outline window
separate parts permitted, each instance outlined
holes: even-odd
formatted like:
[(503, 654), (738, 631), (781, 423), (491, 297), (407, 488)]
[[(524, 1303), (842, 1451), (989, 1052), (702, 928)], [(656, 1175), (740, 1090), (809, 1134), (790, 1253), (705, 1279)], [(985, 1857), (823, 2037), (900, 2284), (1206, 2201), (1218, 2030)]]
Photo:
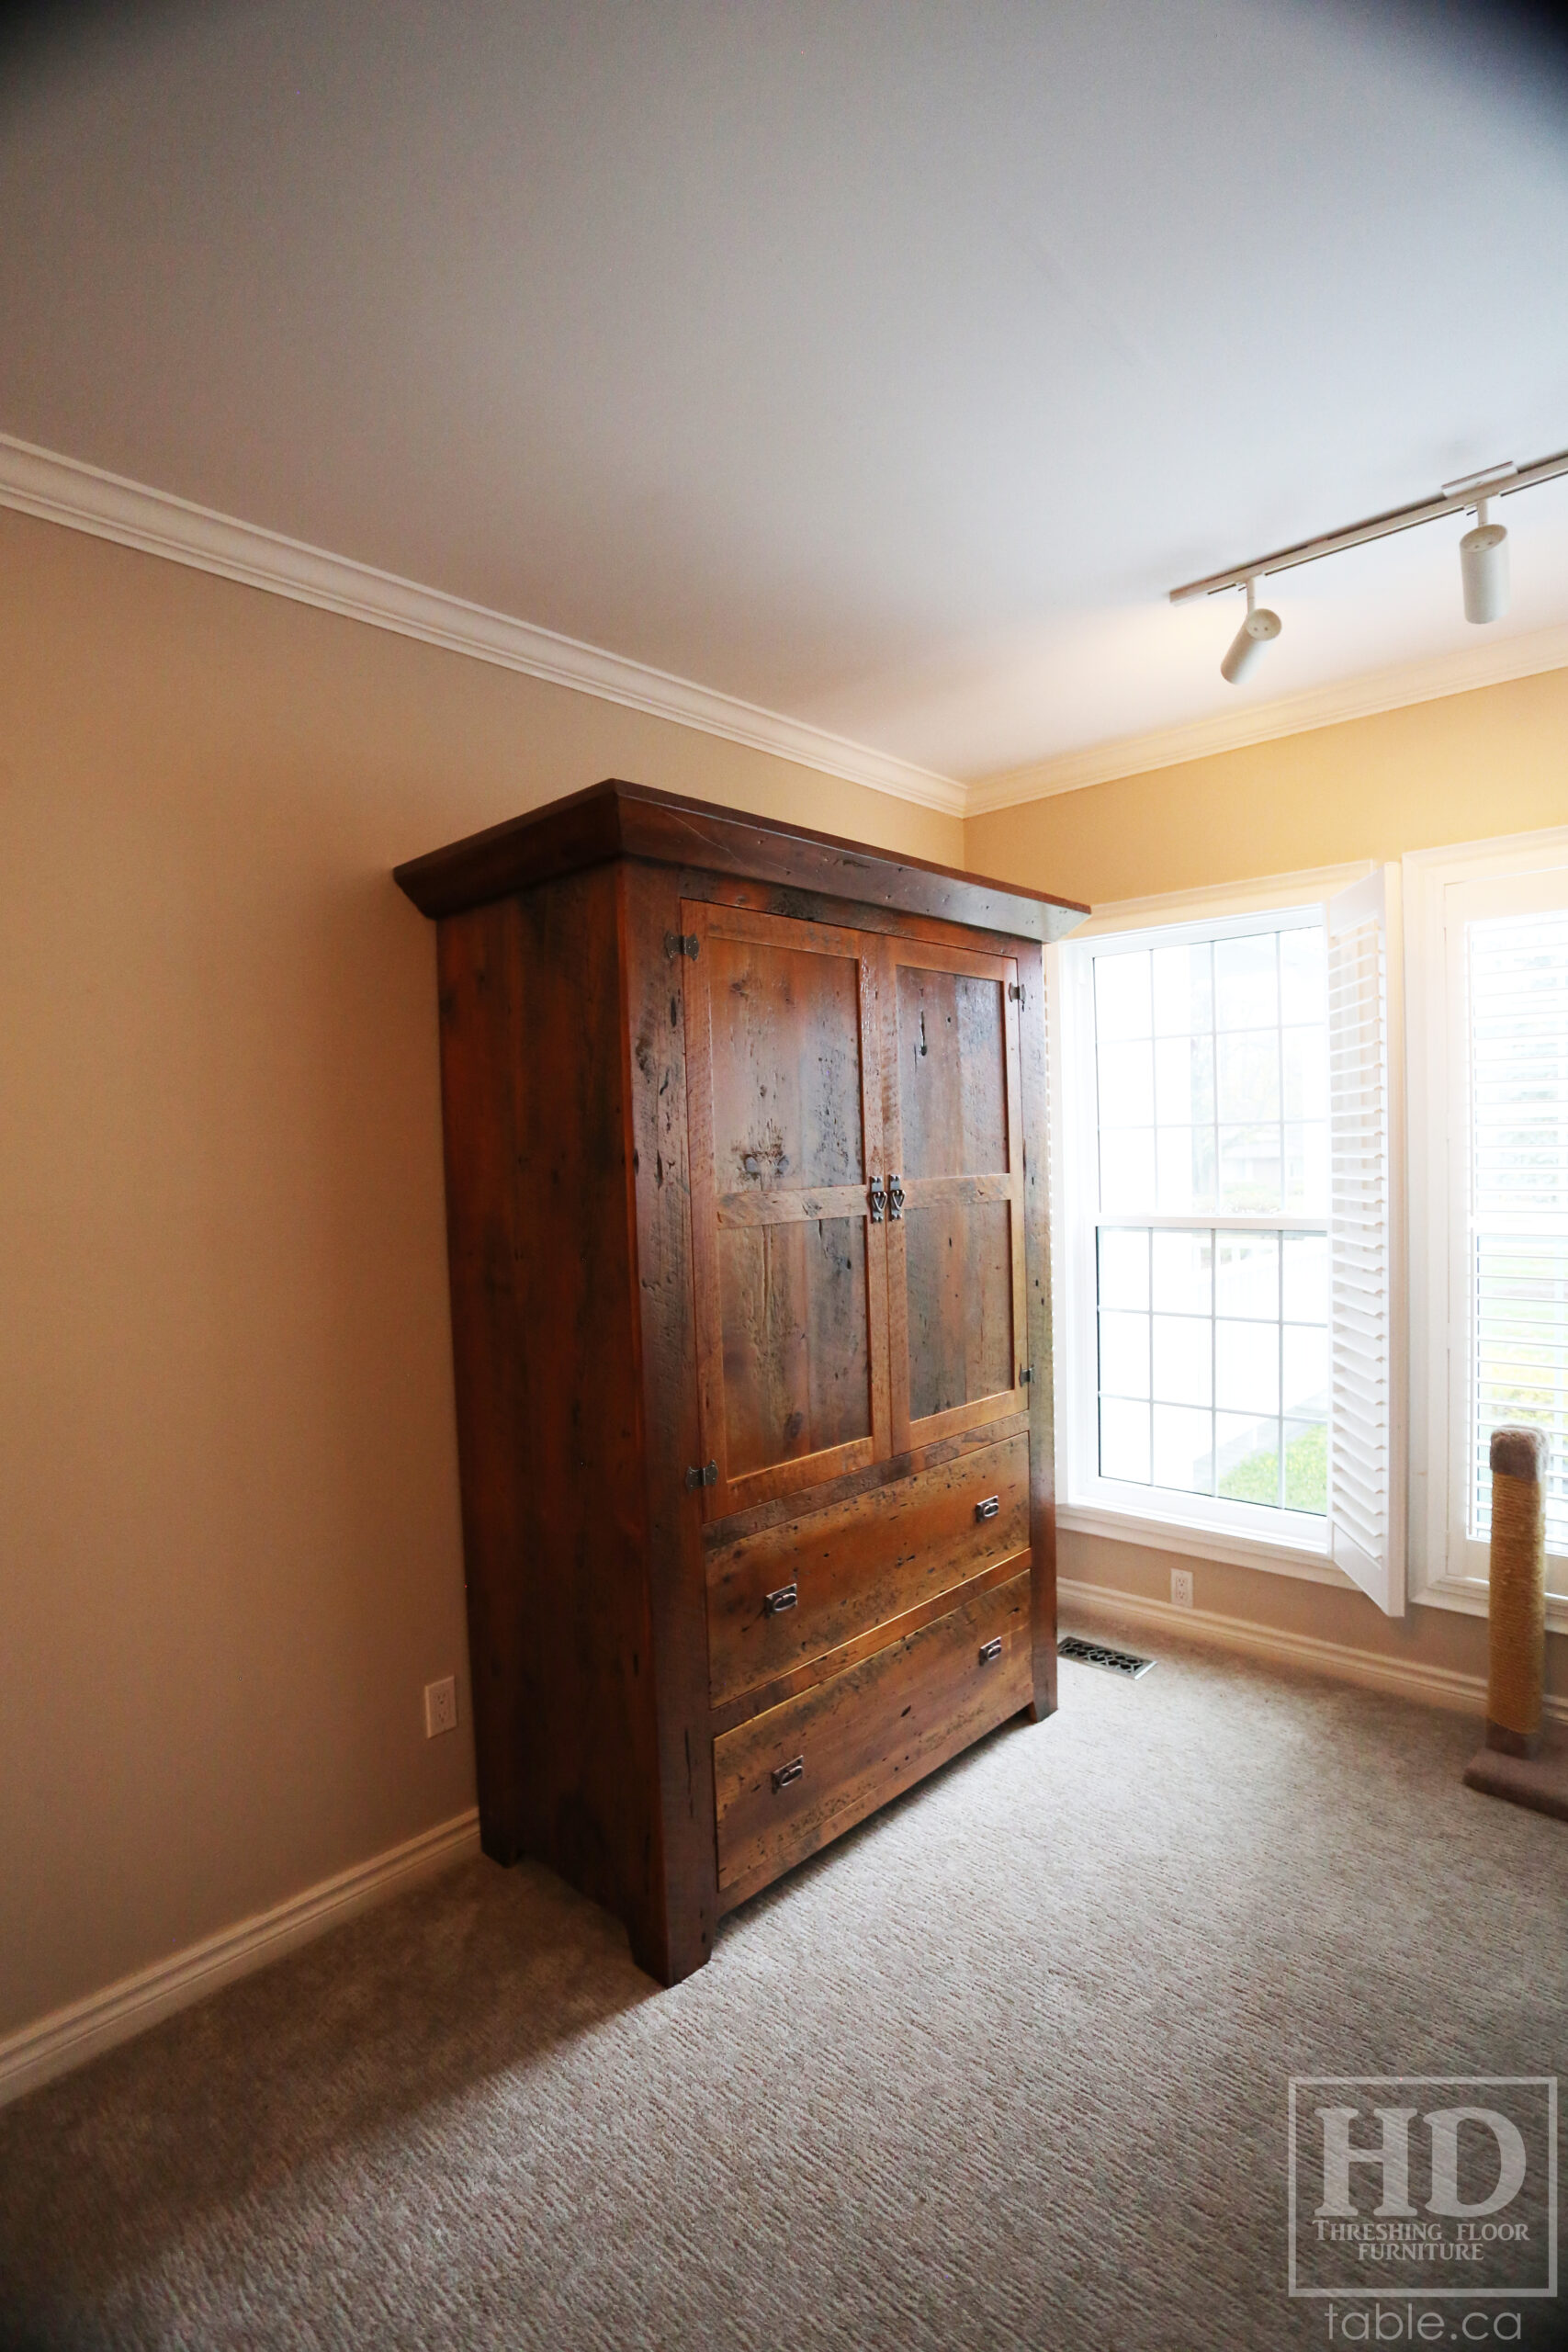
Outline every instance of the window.
[[(1550, 1447), (1546, 1498), (1549, 1591), (1568, 1600), (1568, 834), (1553, 833), (1412, 857), (1411, 990), (1420, 990), (1424, 1018), (1412, 1035), (1413, 1115), (1419, 1148), (1412, 1168), (1417, 1379), (1424, 1392), (1415, 1461), (1416, 1544), (1421, 1588), (1429, 1599), (1483, 1605), (1490, 1527), (1489, 1437), (1499, 1423), (1524, 1421), (1546, 1430)], [(1551, 1607), (1552, 1623), (1568, 1622), (1568, 1611)]]
[(1063, 1308), (1063, 1521), (1332, 1577), (1336, 1563), (1389, 1608), (1402, 1606), (1402, 1548), (1395, 1498), (1386, 974), (1382, 874), (1333, 899), (1308, 876), (1290, 889), (1298, 901), (1121, 930), (1111, 910), (1059, 951), (1055, 1041), (1059, 1069), (1058, 1292)]
[(1099, 1176), (1097, 1238), (1097, 1453), (1101, 1478), (1322, 1516), (1326, 1508), (1327, 1318), (1327, 1048), (1325, 935), (1320, 916), (1290, 924), (1154, 947), (1111, 941), (1090, 952)]

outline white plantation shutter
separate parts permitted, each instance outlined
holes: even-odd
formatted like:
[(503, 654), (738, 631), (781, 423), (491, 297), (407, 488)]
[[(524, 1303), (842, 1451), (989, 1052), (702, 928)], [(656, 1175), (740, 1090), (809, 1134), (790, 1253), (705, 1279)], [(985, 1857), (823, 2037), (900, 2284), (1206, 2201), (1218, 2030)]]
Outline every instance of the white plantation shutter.
[(1398, 1044), (1401, 969), (1398, 868), (1386, 865), (1326, 902), (1329, 1021), (1331, 1382), (1329, 1413), (1329, 1541), (1332, 1559), (1386, 1614), (1404, 1615), (1405, 1597), (1403, 1285), (1396, 1181), (1402, 1163), (1403, 1125)]
[[(1498, 1423), (1529, 1422), (1547, 1431), (1550, 1452), (1544, 1499), (1549, 1552), (1568, 1553), (1568, 909), (1523, 905), (1517, 910), (1467, 922), (1469, 1023), (1469, 1212), (1465, 1252), (1469, 1323), (1465, 1523), (1475, 1540), (1490, 1533), (1489, 1436)], [(1516, 891), (1519, 900), (1565, 893), (1564, 877)]]

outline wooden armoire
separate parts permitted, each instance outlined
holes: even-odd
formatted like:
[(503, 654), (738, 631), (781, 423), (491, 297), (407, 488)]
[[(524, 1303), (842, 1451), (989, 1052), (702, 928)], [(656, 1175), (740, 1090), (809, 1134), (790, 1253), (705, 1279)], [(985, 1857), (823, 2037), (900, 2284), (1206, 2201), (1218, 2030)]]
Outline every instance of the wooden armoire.
[(625, 1919), (637, 1962), (671, 1984), (707, 1960), (717, 1917), (1012, 1714), (1055, 1708), (1055, 1658), (1043, 948), (1087, 910), (1028, 891), (613, 781), (398, 867), (400, 887), (436, 924), (450, 1274), (474, 1720), (483, 1849), (503, 1863), (536, 1855)]

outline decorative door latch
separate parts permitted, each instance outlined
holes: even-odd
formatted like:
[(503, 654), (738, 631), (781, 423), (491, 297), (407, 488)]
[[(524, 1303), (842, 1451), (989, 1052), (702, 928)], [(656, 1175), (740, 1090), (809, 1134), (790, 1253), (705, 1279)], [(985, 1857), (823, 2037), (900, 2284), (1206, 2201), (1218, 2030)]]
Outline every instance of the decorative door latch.
[(801, 1778), (804, 1772), (804, 1754), (772, 1770), (771, 1776), (773, 1791), (777, 1793)]
[(874, 1223), (883, 1222), (887, 1195), (880, 1178), (874, 1174), (871, 1179), (869, 1188), (870, 1221)]
[(900, 1173), (891, 1173), (888, 1180), (888, 1213), (890, 1221), (901, 1220), (904, 1215), (905, 1194)]

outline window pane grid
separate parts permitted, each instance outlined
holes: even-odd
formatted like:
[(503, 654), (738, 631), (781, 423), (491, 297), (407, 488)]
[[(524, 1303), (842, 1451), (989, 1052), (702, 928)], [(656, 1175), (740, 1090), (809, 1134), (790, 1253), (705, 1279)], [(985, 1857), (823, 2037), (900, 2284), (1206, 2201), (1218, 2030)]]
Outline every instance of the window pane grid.
[(1100, 1211), (1111, 1215), (1156, 1209), (1171, 1214), (1287, 1214), (1320, 1211), (1327, 1193), (1327, 1068), (1323, 933), (1314, 925), (1176, 947), (1101, 954), (1093, 959)]
[(1325, 1227), (1240, 1235), (1218, 1227), (1161, 1227), (1101, 1225), (1098, 1230), (1100, 1475), (1107, 1479), (1317, 1515), (1326, 1512), (1326, 1424), (1328, 1396)]
[(1479, 1542), (1490, 1537), (1490, 1439), (1498, 1425), (1522, 1422), (1545, 1430), (1550, 1453), (1544, 1497), (1549, 1549), (1568, 1552), (1568, 911), (1476, 921), (1467, 927), (1470, 1046), (1470, 1532)]
[(1168, 947), (1106, 952), (1093, 958), (1100, 1217), (1096, 1229), (1099, 1470), (1106, 1479), (1322, 1516), (1326, 1512), (1328, 1373), (1326, 1210), (1328, 1191), (1326, 978), (1323, 927), (1308, 923)]

